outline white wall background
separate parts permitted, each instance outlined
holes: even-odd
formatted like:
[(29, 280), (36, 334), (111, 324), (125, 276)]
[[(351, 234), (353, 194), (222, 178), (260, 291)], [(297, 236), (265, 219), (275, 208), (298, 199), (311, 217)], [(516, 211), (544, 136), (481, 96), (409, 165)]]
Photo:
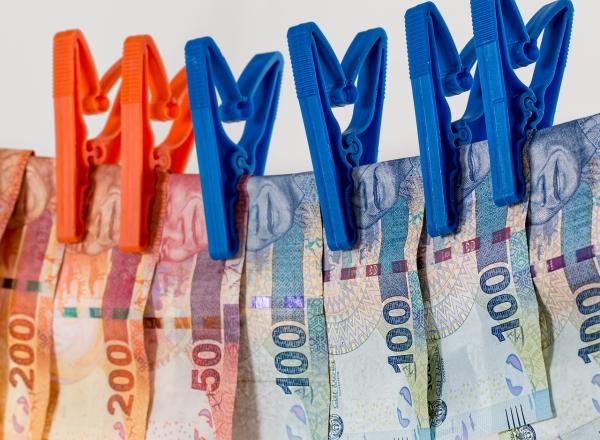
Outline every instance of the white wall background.
[[(59, 30), (78, 28), (84, 32), (93, 53), (99, 72), (104, 72), (120, 55), (125, 36), (150, 33), (156, 41), (170, 76), (184, 65), (184, 43), (189, 39), (210, 35), (215, 39), (237, 76), (254, 53), (278, 50), (284, 54), (286, 63), (278, 114), (267, 164), (267, 174), (274, 174), (305, 171), (312, 168), (293, 82), (286, 41), (286, 32), (290, 26), (307, 21), (316, 21), (341, 58), (356, 32), (374, 27), (384, 27), (389, 37), (387, 87), (380, 147), (380, 161), (419, 154), (408, 70), (404, 31), (404, 11), (421, 0), (338, 0), (334, 1), (318, 0), (284, 1), (280, 0), (186, 0), (168, 2), (164, 0), (105, 0), (101, 1), (53, 0), (45, 2), (4, 1), (0, 18), (0, 146), (14, 148), (33, 148), (38, 155), (54, 156), (54, 142), (52, 91), (52, 36)], [(569, 61), (555, 122), (564, 122), (578, 117), (600, 112), (600, 67), (598, 54), (600, 2), (588, 0), (573, 0), (576, 13)], [(471, 24), (468, 0), (436, 0), (460, 50), (471, 36)], [(548, 0), (519, 0), (521, 11), (526, 20)], [(451, 100), (455, 118), (461, 114), (466, 98), (458, 97)], [(92, 134), (103, 125), (104, 118), (103, 114), (89, 119)], [(188, 167), (190, 172), (198, 171), (194, 155)], [(348, 120), (349, 112), (342, 112), (341, 119)]]

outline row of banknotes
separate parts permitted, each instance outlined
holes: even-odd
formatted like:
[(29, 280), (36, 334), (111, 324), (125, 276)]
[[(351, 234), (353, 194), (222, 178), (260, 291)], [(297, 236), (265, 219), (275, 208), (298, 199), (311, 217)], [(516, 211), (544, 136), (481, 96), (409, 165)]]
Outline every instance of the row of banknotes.
[(492, 201), (489, 157), (485, 142), (461, 147), (460, 228), (453, 236), (431, 238), (426, 234), (420, 162), (414, 157), (355, 168), (353, 204), (360, 235), (352, 251), (330, 251), (324, 234), (313, 174), (242, 178), (236, 219), (241, 243), (237, 256), (224, 262), (209, 259), (199, 178), (192, 175), (160, 176), (152, 218), (152, 245), (145, 254), (129, 254), (119, 251), (120, 167), (98, 166), (89, 200), (85, 240), (79, 244), (60, 245), (55, 234), (54, 160), (15, 150), (0, 150), (0, 432), (5, 439), (331, 439), (592, 439), (600, 437), (600, 114), (531, 134), (527, 147), (528, 198), (511, 207), (496, 207)]

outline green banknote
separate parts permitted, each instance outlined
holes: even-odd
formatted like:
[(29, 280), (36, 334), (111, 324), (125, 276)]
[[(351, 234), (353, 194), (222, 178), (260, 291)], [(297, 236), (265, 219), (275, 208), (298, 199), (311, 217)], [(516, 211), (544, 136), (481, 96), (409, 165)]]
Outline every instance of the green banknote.
[(359, 239), (353, 250), (332, 252), (326, 245), (325, 252), (324, 293), (330, 363), (331, 407), (329, 439), (430, 439), (427, 399), (427, 350), (424, 328), (424, 311), (416, 264), (417, 248), (422, 229), (424, 206), (419, 161), (413, 158), (364, 166), (354, 170), (355, 185), (352, 200), (359, 232)]
[(428, 392), (430, 423), (437, 439), (463, 439), (479, 437), (521, 427), (551, 417), (552, 413), (544, 360), (542, 353), (538, 306), (531, 276), (526, 232), (527, 200), (509, 207), (496, 207), (492, 198), (489, 157), (486, 143), (477, 143), (460, 148), (462, 178), (458, 198), (461, 204), (461, 218), (458, 233), (447, 237), (424, 237), (420, 252), (420, 270), (425, 308), (425, 325), (429, 354), (429, 384)]
[(540, 318), (543, 352), (547, 367), (555, 418), (502, 433), (499, 437), (505, 439), (555, 439), (572, 440), (600, 438), (600, 260), (598, 255), (600, 244), (600, 116), (596, 115), (537, 132), (528, 146), (530, 161), (530, 202), (528, 218), (528, 233), (531, 270), (540, 305)]
[(321, 440), (327, 438), (330, 401), (327, 344), (323, 302), (322, 262), (323, 252), (322, 225), (314, 178), (311, 173), (293, 175), (249, 178), (248, 182), (249, 210), (245, 268), (242, 275), (240, 291), (240, 347), (237, 388), (233, 421), (233, 439), (308, 439)]

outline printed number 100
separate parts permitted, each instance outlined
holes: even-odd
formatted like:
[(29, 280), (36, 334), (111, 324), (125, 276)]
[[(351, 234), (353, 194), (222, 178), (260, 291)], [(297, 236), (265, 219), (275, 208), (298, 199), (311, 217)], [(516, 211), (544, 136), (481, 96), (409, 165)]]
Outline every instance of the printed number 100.
[[(305, 354), (296, 350), (305, 345), (306, 341), (306, 333), (301, 327), (293, 325), (282, 325), (273, 329), (272, 336), (273, 342), (279, 347), (289, 351), (285, 351), (279, 352), (275, 357), (274, 362), (276, 370), (283, 374), (296, 376), (305, 373), (308, 368), (308, 360)], [(305, 387), (309, 386), (309, 378), (288, 377), (286, 378), (277, 378), (276, 383), (287, 395), (292, 393), (290, 387)], [(283, 338), (284, 335), (288, 337)]]

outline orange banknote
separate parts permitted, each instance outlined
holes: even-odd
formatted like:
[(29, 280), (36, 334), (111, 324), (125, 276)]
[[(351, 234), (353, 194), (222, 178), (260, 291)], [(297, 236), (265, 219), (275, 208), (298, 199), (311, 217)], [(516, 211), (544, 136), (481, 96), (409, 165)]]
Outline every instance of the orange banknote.
[(148, 425), (148, 439), (231, 439), (237, 376), (239, 345), (239, 291), (244, 259), (247, 201), (245, 183), (241, 183), (240, 199), (236, 211), (236, 219), (240, 233), (240, 253), (228, 261), (214, 261), (209, 257), (202, 199), (198, 175), (172, 175), (168, 183), (163, 232), (160, 247), (160, 257), (144, 317), (146, 347), (150, 363), (152, 382), (152, 399)]
[[(6, 387), (0, 398), (4, 407), (2, 426), (4, 438), (17, 439), (38, 439), (42, 436), (49, 394), (52, 329), (52, 303), (59, 271), (65, 248), (57, 242), (54, 223), (55, 214), (54, 163), (52, 159), (31, 157), (27, 163), (24, 185), (10, 221), (7, 226), (0, 248), (0, 270), (2, 274), (2, 291), (3, 301), (7, 302), (7, 358), (4, 383)], [(21, 158), (27, 158), (29, 154), (20, 154)], [(15, 182), (13, 188), (22, 185)]]
[[(145, 438), (149, 398), (149, 376), (144, 341), (142, 318), (158, 256), (154, 249), (142, 254), (124, 253), (118, 249), (120, 208), (120, 168), (116, 166), (101, 166), (95, 171), (87, 215), (86, 235), (81, 243), (67, 246), (58, 284), (54, 306), (54, 351), (49, 413), (46, 428), (46, 438), (64, 440), (75, 439), (132, 440)], [(162, 218), (162, 182), (157, 192), (154, 220)], [(161, 228), (157, 221), (153, 226), (154, 234)]]

